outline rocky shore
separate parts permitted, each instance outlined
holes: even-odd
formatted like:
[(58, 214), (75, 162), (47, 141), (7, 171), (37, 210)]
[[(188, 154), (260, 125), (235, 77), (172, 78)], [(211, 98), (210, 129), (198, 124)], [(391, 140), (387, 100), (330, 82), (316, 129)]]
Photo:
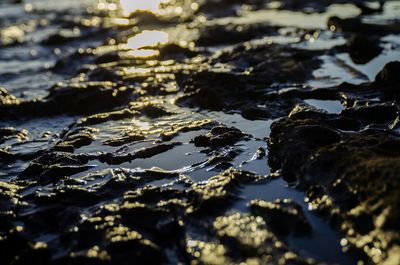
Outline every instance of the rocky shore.
[(0, 244), (1, 264), (199, 264), (372, 264), (397, 265), (400, 259), (399, 199), (400, 195), (400, 38), (400, 4), (396, 1), (315, 1), (215, 0), (127, 1), (99, 0), (77, 1), (24, 0), (3, 2), (0, 6)]

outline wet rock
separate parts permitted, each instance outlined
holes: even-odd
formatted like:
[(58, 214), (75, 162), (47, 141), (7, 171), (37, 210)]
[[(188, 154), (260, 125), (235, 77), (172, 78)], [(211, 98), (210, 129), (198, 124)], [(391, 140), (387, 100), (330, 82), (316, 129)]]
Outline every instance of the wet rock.
[(68, 132), (64, 135), (63, 139), (58, 143), (56, 145), (54, 148), (56, 150), (62, 151), (78, 149), (78, 148), (89, 145), (95, 140), (95, 136), (94, 133), (98, 131), (97, 130), (93, 128), (87, 127), (81, 127)]
[(13, 161), (17, 158), (16, 157), (13, 153), (11, 153), (8, 151), (0, 149), (0, 161), (3, 163), (8, 163)]
[(29, 263), (42, 264), (51, 264), (51, 253), (46, 243), (42, 241), (39, 241), (34, 243), (30, 243), (29, 247), (22, 252), (18, 257), (13, 263), (14, 264), (25, 264)]
[(207, 213), (208, 214), (213, 214), (225, 209), (237, 198), (238, 190), (241, 184), (250, 183), (257, 180), (259, 176), (246, 172), (239, 171), (231, 169), (209, 179), (204, 183), (197, 183), (192, 186), (189, 192), (190, 198), (193, 202), (194, 207), (187, 209), (188, 213), (201, 214)]
[(0, 253), (3, 258), (3, 262), (8, 264), (12, 264), (17, 258), (20, 255), (29, 248), (29, 242), (24, 234), (24, 230), (22, 226), (17, 226), (12, 229), (3, 235), (0, 240), (0, 246), (1, 248)]
[(400, 117), (397, 117), (395, 121), (391, 124), (389, 128), (393, 130), (399, 130), (400, 128)]
[(145, 136), (139, 133), (134, 132), (130, 132), (128, 133), (122, 137), (118, 138), (114, 138), (107, 140), (103, 141), (103, 144), (111, 146), (121, 146), (127, 144), (145, 140), (146, 138)]
[[(166, 210), (160, 207), (151, 207), (153, 206), (137, 202), (131, 203), (126, 202), (122, 206), (119, 212), (121, 216), (123, 223), (130, 226), (137, 227), (143, 230), (146, 230), (156, 235), (160, 235), (161, 231), (157, 229), (162, 227), (169, 222), (174, 222), (170, 215), (169, 211)], [(138, 219), (137, 216), (141, 216), (141, 219)]]
[[(82, 187), (71, 185), (67, 185), (55, 189), (52, 193), (48, 195), (44, 195), (36, 194), (35, 201), (42, 205), (51, 205), (56, 204), (60, 207), (64, 206), (68, 207), (77, 206), (90, 206), (96, 204), (96, 202), (100, 200), (100, 197), (95, 193)], [(74, 211), (74, 215), (78, 216), (78, 212)]]
[(263, 147), (259, 147), (256, 152), (254, 156), (256, 159), (260, 159), (264, 158), (267, 154), (265, 149)]
[(107, 81), (116, 82), (120, 80), (121, 78), (121, 76), (116, 72), (112, 70), (107, 69), (102, 67), (98, 67), (94, 69), (92, 69), (86, 73), (87, 79), (91, 81), (103, 81), (103, 82)]
[(383, 69), (378, 73), (374, 81), (378, 83), (378, 84), (387, 85), (395, 85), (399, 86), (400, 80), (400, 78), (398, 74), (400, 69), (400, 62), (398, 61), (392, 61), (385, 65)]
[(117, 62), (122, 59), (119, 53), (120, 52), (112, 51), (112, 52), (104, 53), (100, 55), (96, 56), (95, 63), (96, 64), (104, 64), (113, 62)]
[(217, 17), (234, 16), (238, 15), (238, 7), (242, 5), (248, 5), (251, 9), (255, 10), (263, 7), (267, 4), (265, 0), (252, 0), (248, 1), (244, 0), (235, 0), (229, 1), (219, 0), (215, 1), (211, 0), (212, 1), (205, 1), (202, 3), (200, 3), (198, 11), (206, 13), (213, 17)]
[[(282, 169), (283, 177), (288, 181), (296, 181), (297, 171), (307, 160), (310, 156), (313, 150), (319, 147), (328, 146), (340, 141), (341, 135), (335, 128), (320, 124), (311, 120), (294, 120), (289, 118), (285, 118), (277, 122), (273, 123), (272, 128), (271, 137), (269, 143), (269, 148), (273, 155), (269, 157), (269, 162), (273, 169)], [(285, 134), (293, 136), (281, 137)], [(301, 140), (297, 140), (298, 136)]]
[(197, 56), (199, 52), (186, 47), (183, 47), (176, 44), (168, 44), (168, 45), (161, 47), (159, 51), (159, 57), (162, 59), (178, 59), (182, 58), (183, 59), (189, 58)]
[(118, 262), (118, 264), (132, 264), (132, 260), (134, 264), (141, 264), (145, 263), (150, 264), (161, 264), (164, 258), (163, 257), (160, 247), (156, 245), (149, 240), (144, 238), (142, 235), (135, 231), (132, 231), (128, 228), (122, 226), (120, 227), (116, 227), (107, 233), (108, 240), (110, 241), (108, 248), (110, 255), (113, 259), (113, 261)]
[(164, 107), (159, 105), (159, 104), (144, 101), (144, 102), (137, 101), (135, 102), (130, 104), (131, 109), (151, 118), (159, 118), (159, 117), (172, 115), (172, 113), (167, 111)]
[(157, 144), (153, 146), (136, 150), (134, 152), (125, 154), (102, 153), (96, 155), (92, 155), (90, 159), (97, 159), (102, 162), (109, 164), (120, 164), (131, 161), (137, 159), (142, 159), (149, 158), (168, 151), (172, 149), (181, 143), (171, 143), (169, 144)]
[(43, 42), (44, 45), (63, 45), (68, 42), (76, 39), (79, 36), (77, 36), (72, 32), (68, 30), (60, 30), (59, 32), (54, 34), (50, 36), (45, 40)]
[[(262, 255), (265, 250), (263, 247), (269, 244), (276, 243), (273, 241), (278, 241), (272, 233), (268, 231), (266, 224), (262, 218), (254, 216), (243, 215), (236, 213), (231, 215), (218, 217), (213, 224), (218, 236), (222, 242), (227, 242), (228, 247), (231, 248), (232, 252), (238, 251), (242, 252), (244, 256), (249, 255), (255, 256)], [(242, 227), (242, 229), (237, 229), (238, 227)]]
[(28, 140), (28, 132), (26, 129), (20, 130), (16, 129), (12, 127), (2, 127), (4, 128), (0, 128), (0, 144), (4, 143), (6, 141), (14, 138), (18, 141), (20, 142), (24, 140)]
[(10, 93), (4, 88), (0, 87), (0, 108), (2, 104), (3, 105), (15, 105), (20, 103), (20, 102), (15, 96)]
[(219, 126), (211, 129), (209, 133), (202, 135), (196, 137), (192, 140), (195, 146), (202, 147), (213, 147), (213, 148), (226, 146), (229, 145), (233, 145), (239, 141), (244, 140), (250, 136), (237, 129), (233, 127), (229, 128), (227, 127)]
[(17, 192), (22, 188), (17, 185), (11, 183), (7, 183), (2, 181), (0, 181), (0, 209), (1, 213), (0, 214), (0, 218), (4, 216), (7, 216), (6, 211), (8, 211), (12, 210), (13, 206), (17, 205), (20, 197)]
[[(270, 143), (270, 160), (271, 164), (281, 168), (284, 178), (297, 181), (303, 189), (311, 191), (314, 186), (321, 186), (321, 192), (311, 197), (310, 205), (314, 208), (325, 208), (325, 213), (338, 222), (347, 239), (353, 247), (358, 248), (377, 263), (394, 258), (388, 253), (393, 253), (391, 241), (396, 237), (396, 226), (393, 218), (398, 217), (398, 211), (393, 202), (399, 197), (397, 176), (399, 174), (398, 161), (400, 155), (398, 151), (400, 144), (398, 137), (382, 132), (372, 130), (358, 133), (339, 133), (335, 130), (313, 120), (299, 120), (283, 119), (273, 125)], [(372, 245), (379, 245), (380, 253), (386, 253), (377, 255), (372, 249)], [(324, 132), (321, 134), (313, 134), (317, 131)], [(303, 131), (305, 125), (309, 130)], [(368, 240), (360, 242), (368, 237)]]
[(78, 157), (72, 154), (63, 152), (49, 152), (40, 156), (32, 161), (29, 165), (19, 176), (19, 178), (24, 179), (30, 179), (44, 183), (48, 183), (55, 182), (62, 178), (68, 176), (84, 171), (92, 167), (85, 164), (90, 160), (84, 157)]
[(76, 125), (80, 126), (84, 126), (93, 125), (106, 122), (109, 121), (114, 121), (133, 117), (139, 114), (138, 113), (138, 112), (128, 109), (122, 109), (124, 110), (120, 110), (111, 112), (100, 113), (89, 116), (88, 117), (82, 118), (78, 121)]
[(218, 45), (231, 44), (248, 41), (255, 38), (259, 38), (265, 35), (273, 35), (277, 34), (278, 28), (267, 24), (252, 24), (236, 25), (233, 24), (229, 25), (215, 25), (211, 27), (206, 27), (201, 30), (199, 38), (196, 41), (197, 44), (201, 46), (209, 46)]
[(212, 244), (208, 243), (198, 244), (196, 241), (191, 247), (196, 248), (200, 247), (199, 256), (200, 260), (206, 264), (237, 263), (239, 260), (248, 263), (262, 264), (266, 263), (293, 264), (314, 264), (314, 261), (300, 258), (297, 254), (289, 250), (285, 244), (281, 241), (269, 230), (267, 225), (261, 217), (237, 213), (233, 213), (229, 215), (217, 217), (213, 224), (214, 229), (219, 239), (222, 244), (216, 243)]
[(112, 82), (90, 82), (88, 83), (76, 83), (67, 85), (65, 84), (59, 84), (51, 88), (48, 96), (42, 100), (24, 101), (17, 105), (12, 105), (4, 109), (5, 116), (0, 117), (2, 118), (17, 117), (46, 116), (66, 114), (87, 114), (110, 110), (125, 103), (128, 103), (132, 92), (123, 87), (116, 87)]
[(129, 101), (130, 91), (125, 88), (117, 87), (112, 83), (108, 82), (91, 82), (84, 84), (75, 84), (56, 86), (51, 89), (49, 94), (45, 99), (46, 104), (49, 112), (58, 113), (84, 114), (102, 111), (118, 106)]
[(320, 13), (326, 11), (327, 8), (331, 5), (337, 3), (337, 4), (341, 4), (350, 2), (354, 2), (355, 1), (338, 0), (334, 0), (330, 1), (322, 0), (317, 2), (313, 0), (306, 0), (302, 1), (294, 0), (280, 0), (279, 3), (280, 4), (278, 8), (282, 10), (287, 10), (302, 11), (308, 13), (313, 12)]
[(309, 70), (317, 68), (321, 63), (319, 59), (314, 57), (319, 53), (317, 52), (293, 48), (289, 48), (286, 46), (275, 44), (268, 45), (268, 44), (259, 45), (246, 43), (226, 50), (218, 56), (213, 59), (213, 63), (228, 63), (234, 65), (238, 70), (245, 68), (248, 72), (244, 74), (249, 76), (248, 81), (256, 85), (261, 79), (264, 85), (278, 83), (289, 83), (287, 82), (299, 83), (304, 82), (309, 77), (311, 77)]
[(344, 32), (353, 32), (361, 34), (367, 34), (380, 36), (385, 35), (391, 34), (394, 32), (400, 32), (400, 26), (394, 22), (394, 24), (382, 25), (366, 23), (362, 21), (361, 17), (343, 19), (335, 16), (328, 19), (328, 28), (333, 31)]
[(383, 49), (379, 45), (379, 40), (371, 38), (361, 35), (354, 35), (349, 38), (347, 45), (349, 50), (350, 58), (357, 64), (365, 64), (367, 63), (376, 57), (381, 53)]
[(221, 99), (228, 89), (232, 93), (242, 91), (243, 97), (245, 93), (244, 80), (240, 80), (240, 77), (232, 74), (220, 73), (216, 73), (208, 71), (204, 71), (195, 74), (186, 80), (182, 78), (183, 85), (187, 94), (177, 100), (177, 103), (194, 107), (199, 106), (197, 107), (215, 110), (221, 110), (224, 106), (225, 102)]
[(263, 104), (269, 99), (267, 86), (277, 82), (292, 83), (303, 82), (310, 77), (310, 69), (314, 69), (319, 66), (320, 60), (315, 57), (315, 53), (298, 49), (291, 49), (278, 45), (258, 45), (244, 44), (225, 50), (212, 59), (212, 64), (219, 65), (228, 65), (232, 68), (230, 72), (215, 70), (204, 70), (193, 73), (189, 75), (178, 75), (177, 79), (186, 94), (178, 99), (177, 103), (184, 106), (197, 107), (213, 110), (239, 109), (244, 106), (248, 105), (252, 101), (252, 105)]
[(379, 104), (380, 105), (365, 106), (350, 108), (343, 110), (343, 116), (352, 118), (358, 120), (364, 121), (370, 124), (373, 123), (386, 123), (395, 120), (398, 114), (399, 109), (395, 106), (391, 105)]
[(297, 236), (302, 236), (310, 234), (312, 230), (311, 226), (308, 222), (302, 210), (301, 206), (290, 200), (276, 200), (272, 202), (268, 202), (260, 200), (254, 200), (249, 203), (249, 206), (253, 215), (260, 216), (264, 219), (267, 224), (276, 234), (285, 236), (291, 234)]
[(168, 128), (161, 133), (160, 137), (162, 141), (169, 141), (179, 134), (180, 133), (188, 132), (193, 131), (197, 131), (203, 129), (212, 129), (210, 128), (218, 123), (210, 119), (204, 119), (202, 120), (197, 120), (189, 122), (184, 122), (176, 123), (172, 124), (170, 128)]
[(270, 119), (272, 115), (269, 109), (265, 107), (260, 107), (251, 105), (247, 105), (241, 108), (241, 113), (243, 117), (249, 120), (253, 120)]
[[(167, 201), (176, 199), (177, 200), (185, 200), (185, 193), (181, 191), (171, 188), (162, 188), (150, 186), (146, 186), (141, 189), (138, 189), (134, 191), (129, 191), (124, 194), (124, 198), (125, 202), (133, 203), (137, 202), (155, 206), (165, 204)], [(177, 174), (173, 174), (165, 172), (159, 171), (160, 172), (154, 171), (146, 171), (148, 172), (143, 172), (148, 178), (152, 178), (152, 180), (177, 177)]]
[(291, 100), (301, 99), (305, 100), (306, 99), (333, 100), (340, 100), (340, 96), (337, 91), (333, 88), (316, 88), (297, 86), (293, 86), (293, 87), (281, 89), (278, 91), (277, 95), (273, 94), (274, 93), (270, 94), (271, 100), (286, 99), (293, 99)]

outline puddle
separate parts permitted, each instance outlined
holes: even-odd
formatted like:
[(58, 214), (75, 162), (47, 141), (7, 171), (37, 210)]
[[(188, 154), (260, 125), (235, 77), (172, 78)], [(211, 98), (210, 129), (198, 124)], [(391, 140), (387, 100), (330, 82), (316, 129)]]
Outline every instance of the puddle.
[(368, 77), (370, 81), (374, 80), (379, 71), (389, 62), (392, 61), (399, 61), (400, 59), (400, 51), (398, 50), (384, 50), (383, 53), (366, 64), (362, 65), (360, 65), (353, 63), (353, 62), (348, 54), (338, 54), (337, 57), (353, 68), (356, 69)]
[(368, 81), (368, 76), (358, 70), (351, 67), (345, 62), (336, 58), (329, 56), (325, 55), (320, 57), (323, 62), (322, 66), (318, 69), (313, 72), (314, 78), (308, 82), (313, 87), (319, 88), (324, 87), (330, 87), (338, 85), (344, 82), (348, 82), (358, 84)]
[(242, 189), (241, 196), (242, 200), (236, 203), (232, 208), (235, 210), (247, 213), (250, 211), (247, 205), (252, 199), (259, 199), (267, 201), (272, 201), (278, 199), (291, 199), (300, 205), (307, 219), (311, 224), (313, 231), (310, 237), (293, 237), (289, 236), (286, 240), (289, 245), (301, 253), (317, 260), (323, 260), (327, 262), (331, 262), (337, 264), (342, 264), (347, 265), (356, 264), (357, 260), (343, 253), (340, 243), (341, 237), (339, 233), (330, 227), (327, 223), (314, 213), (308, 210), (308, 205), (304, 202), (305, 198), (304, 193), (293, 188), (287, 186), (286, 182), (279, 178), (277, 179), (273, 179), (265, 183), (247, 186)]
[(332, 16), (338, 16), (342, 18), (350, 18), (359, 15), (360, 11), (354, 5), (346, 4), (340, 5), (334, 4), (328, 8), (327, 12), (320, 14), (306, 14), (302, 12), (269, 10), (261, 10), (249, 12), (243, 12), (239, 18), (224, 18), (211, 21), (210, 23), (221, 24), (223, 25), (231, 23), (242, 24), (251, 24), (268, 22), (272, 25), (301, 28), (312, 29), (325, 29), (328, 18)]
[(310, 99), (308, 100), (304, 100), (306, 103), (319, 109), (327, 111), (328, 113), (339, 114), (344, 108), (340, 101), (334, 100), (320, 100)]

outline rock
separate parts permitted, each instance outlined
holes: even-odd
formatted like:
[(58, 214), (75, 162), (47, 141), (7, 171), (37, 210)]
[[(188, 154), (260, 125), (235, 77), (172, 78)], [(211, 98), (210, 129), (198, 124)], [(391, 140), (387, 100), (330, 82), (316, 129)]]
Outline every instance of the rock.
[(184, 59), (193, 57), (199, 54), (200, 53), (196, 51), (189, 48), (180, 46), (176, 44), (168, 44), (168, 45), (161, 47), (159, 51), (160, 55), (158, 56), (163, 59), (180, 59), (180, 58)]
[[(309, 69), (317, 69), (322, 61), (313, 56), (315, 52), (298, 49), (290, 48), (275, 44), (269, 45), (262, 45), (242, 44), (225, 50), (216, 56), (212, 58), (211, 64), (218, 66), (223, 65), (230, 65), (231, 71), (208, 70), (207, 69), (187, 74), (181, 74), (177, 76), (177, 82), (183, 89), (185, 95), (179, 98), (176, 102), (180, 105), (192, 107), (198, 107), (213, 110), (237, 110), (249, 105), (249, 101), (254, 106), (264, 104), (270, 99), (266, 86), (281, 82), (286, 83), (290, 82), (294, 83), (303, 82), (311, 77)], [(264, 110), (264, 114), (271, 109), (270, 113), (277, 113), (277, 110), (270, 108)], [(263, 119), (265, 114), (261, 115)], [(255, 115), (248, 115), (251, 117)]]
[(11, 94), (4, 88), (0, 87), (0, 108), (3, 105), (16, 105), (20, 103), (20, 102), (15, 96)]
[(209, 133), (195, 137), (192, 141), (195, 146), (202, 147), (211, 147), (215, 148), (229, 145), (233, 145), (239, 141), (244, 140), (249, 137), (249, 136), (238, 129), (233, 127), (229, 128), (227, 127), (219, 126), (211, 129)]
[(63, 84), (55, 86), (50, 90), (49, 94), (45, 99), (44, 106), (44, 110), (54, 115), (59, 113), (84, 114), (89, 114), (95, 112), (104, 111), (115, 107), (129, 101), (130, 91), (125, 88), (117, 87), (112, 82), (91, 82), (84, 84), (71, 84), (67, 85)]
[(5, 114), (2, 119), (14, 117), (23, 118), (21, 117), (44, 116), (49, 116), (65, 114), (89, 114), (109, 110), (128, 102), (132, 92), (123, 87), (118, 87), (114, 84), (110, 82), (89, 82), (87, 83), (75, 83), (67, 85), (65, 84), (59, 84), (51, 88), (48, 96), (41, 100), (23, 101), (16, 105), (3, 105)]
[(187, 211), (189, 214), (200, 215), (217, 213), (226, 208), (237, 198), (238, 189), (241, 184), (250, 183), (257, 180), (258, 176), (248, 172), (244, 172), (231, 169), (211, 178), (206, 183), (197, 183), (192, 186), (189, 192), (189, 197), (195, 207), (188, 208)]
[(142, 102), (138, 101), (136, 102), (131, 104), (130, 108), (135, 111), (153, 119), (161, 117), (166, 116), (172, 115), (173, 113), (167, 111), (164, 107), (154, 103), (150, 102)]
[(374, 123), (385, 123), (390, 122), (396, 119), (399, 110), (396, 106), (387, 104), (376, 104), (378, 105), (364, 106), (350, 108), (343, 110), (342, 113), (344, 117), (348, 117), (357, 120), (363, 121), (369, 124)]
[(111, 165), (116, 165), (121, 164), (126, 162), (130, 162), (136, 159), (142, 159), (149, 158), (168, 151), (172, 149), (176, 146), (182, 143), (177, 143), (161, 144), (157, 144), (153, 146), (147, 147), (136, 150), (134, 152), (125, 154), (102, 153), (97, 155), (93, 155), (90, 157), (92, 160), (96, 159), (104, 163)]
[(268, 202), (260, 200), (254, 200), (249, 203), (249, 206), (253, 215), (260, 216), (264, 219), (267, 224), (277, 235), (284, 236), (290, 235), (301, 236), (308, 235), (313, 231), (303, 212), (301, 206), (290, 200), (276, 200), (272, 202)]
[(399, 74), (400, 70), (400, 62), (398, 61), (392, 61), (385, 65), (383, 69), (379, 72), (375, 78), (375, 82), (379, 84), (386, 85), (395, 85), (400, 86), (400, 78)]
[(79, 126), (84, 126), (93, 125), (106, 122), (109, 121), (114, 121), (133, 117), (139, 114), (138, 113), (138, 112), (128, 109), (122, 109), (124, 110), (112, 111), (113, 112), (98, 113), (81, 119), (75, 124)]
[(363, 22), (361, 17), (349, 18), (343, 19), (335, 16), (329, 18), (327, 23), (328, 27), (331, 31), (340, 32), (351, 32), (360, 34), (364, 34), (380, 36), (391, 34), (394, 32), (400, 32), (400, 27), (397, 23), (383, 25), (367, 23)]
[(273, 155), (269, 156), (269, 162), (273, 169), (282, 169), (282, 174), (285, 179), (290, 182), (297, 181), (298, 172), (297, 171), (307, 160), (316, 148), (330, 145), (339, 142), (341, 139), (341, 134), (335, 129), (329, 126), (320, 124), (311, 120), (293, 120), (289, 118), (285, 118), (277, 122), (273, 123), (271, 127), (272, 130), (269, 142), (269, 150)]
[(19, 176), (20, 179), (29, 179), (33, 178), (37, 181), (41, 182), (42, 184), (56, 182), (66, 176), (69, 176), (84, 171), (92, 167), (85, 164), (90, 160), (82, 156), (79, 157), (69, 153), (61, 152), (47, 152), (32, 161), (29, 165)]
[(77, 149), (81, 147), (89, 145), (96, 139), (94, 133), (98, 131), (97, 130), (93, 128), (86, 127), (82, 127), (67, 132), (59, 143), (56, 144), (55, 149), (56, 150), (71, 150)]
[(277, 27), (272, 26), (268, 24), (258, 23), (260, 24), (246, 24), (238, 25), (234, 24), (222, 25), (214, 25), (206, 27), (201, 30), (199, 38), (196, 40), (196, 44), (202, 46), (211, 46), (218, 45), (231, 44), (243, 42), (266, 35), (275, 34)]
[[(310, 204), (312, 208), (321, 209), (323, 213), (339, 224), (351, 246), (359, 249), (379, 263), (393, 258), (393, 241), (396, 237), (398, 226), (395, 220), (400, 213), (394, 203), (399, 196), (399, 183), (396, 178), (400, 172), (399, 164), (400, 155), (399, 151), (400, 143), (399, 138), (388, 133), (371, 130), (362, 132), (340, 133), (331, 127), (327, 127), (320, 122), (309, 120), (294, 120), (285, 118), (273, 124), (270, 142), (270, 162), (277, 169), (281, 168), (283, 177), (291, 181), (296, 181), (300, 187), (310, 194)], [(375, 254), (369, 247), (379, 243), (380, 255)], [(314, 194), (313, 187), (320, 187), (320, 192)], [(370, 239), (360, 244), (361, 240), (366, 238)]]
[(355, 64), (365, 64), (367, 63), (376, 57), (381, 53), (383, 49), (379, 45), (379, 40), (361, 35), (359, 34), (355, 34), (350, 37), (347, 44), (349, 51), (350, 56)]

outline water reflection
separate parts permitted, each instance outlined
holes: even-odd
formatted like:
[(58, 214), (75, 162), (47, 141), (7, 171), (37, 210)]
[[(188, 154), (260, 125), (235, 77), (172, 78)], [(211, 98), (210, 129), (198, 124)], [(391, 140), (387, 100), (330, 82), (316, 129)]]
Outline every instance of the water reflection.
[(139, 50), (132, 50), (127, 52), (127, 55), (136, 58), (148, 58), (160, 55), (158, 50), (148, 49), (141, 49)]
[(120, 0), (120, 5), (124, 16), (128, 16), (133, 13), (139, 11), (145, 11), (155, 13), (159, 13), (161, 4), (169, 2), (168, 0)]
[(128, 39), (127, 44), (123, 45), (122, 46), (123, 49), (128, 49), (135, 50), (143, 48), (156, 47), (162, 45), (167, 44), (169, 40), (169, 36), (166, 32), (154, 30), (145, 30), (140, 33)]

